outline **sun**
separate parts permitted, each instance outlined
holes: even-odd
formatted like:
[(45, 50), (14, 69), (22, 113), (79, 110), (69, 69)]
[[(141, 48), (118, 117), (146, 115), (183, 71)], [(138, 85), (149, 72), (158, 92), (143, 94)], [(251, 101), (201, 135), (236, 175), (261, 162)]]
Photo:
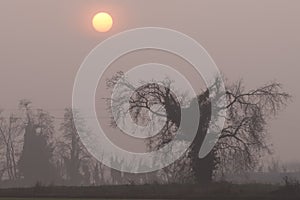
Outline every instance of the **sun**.
[(94, 29), (99, 32), (105, 32), (109, 31), (112, 27), (113, 23), (113, 19), (112, 18), (108, 13), (104, 12), (99, 12), (101, 13), (97, 13), (93, 18), (93, 21), (92, 21)]

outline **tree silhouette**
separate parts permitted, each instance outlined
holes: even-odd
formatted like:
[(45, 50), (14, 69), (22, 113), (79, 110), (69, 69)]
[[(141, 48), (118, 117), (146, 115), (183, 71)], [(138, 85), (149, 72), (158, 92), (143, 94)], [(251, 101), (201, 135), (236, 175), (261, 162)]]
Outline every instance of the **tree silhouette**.
[(255, 89), (246, 90), (241, 81), (240, 81), (227, 87), (226, 96), (229, 104), (226, 106), (227, 112), (227, 118), (225, 126), (222, 131), (220, 138), (216, 147), (220, 163), (220, 167), (224, 171), (246, 170), (255, 167), (258, 163), (259, 159), (263, 154), (265, 152), (270, 152), (269, 146), (267, 144), (267, 126), (268, 119), (277, 114), (279, 110), (283, 108), (291, 97), (289, 94), (283, 91), (281, 85), (278, 83), (271, 83)]
[(69, 184), (74, 185), (79, 185), (84, 182), (87, 183), (87, 178), (83, 175), (90, 176), (87, 172), (89, 168), (83, 163), (89, 163), (91, 158), (84, 147), (80, 140), (77, 130), (75, 126), (75, 119), (78, 124), (83, 124), (84, 122), (77, 112), (73, 112), (71, 108), (66, 108), (65, 110), (64, 119), (61, 125), (60, 129), (63, 133), (63, 139), (59, 145), (60, 150), (59, 151), (64, 163), (65, 167), (66, 174), (66, 178)]
[(99, 186), (101, 182), (101, 178), (103, 178), (103, 174), (100, 178), (100, 176), (99, 163), (97, 162), (93, 170), (93, 175), (92, 173), (93, 181), (93, 185)]
[[(135, 123), (143, 123), (149, 119), (145, 113), (146, 112), (162, 117), (166, 117), (166, 122), (160, 133), (150, 139), (148, 144), (151, 150), (158, 149), (171, 141), (182, 122), (180, 120), (182, 114), (190, 114), (195, 109), (200, 109), (200, 118), (199, 122), (193, 121), (194, 116), (190, 116), (190, 121), (184, 120), (181, 131), (186, 135), (190, 132), (189, 128), (192, 123), (199, 123), (197, 134), (191, 145), (187, 155), (191, 161), (190, 166), (195, 182), (208, 182), (212, 180), (213, 172), (217, 169), (223, 169), (230, 166), (241, 169), (253, 167), (260, 154), (268, 149), (266, 143), (266, 129), (265, 127), (268, 117), (275, 114), (285, 105), (290, 96), (281, 90), (281, 85), (277, 83), (271, 83), (257, 89), (245, 91), (241, 81), (231, 86), (227, 87), (225, 97), (216, 95), (216, 98), (226, 98), (228, 105), (219, 107), (211, 102), (217, 102), (219, 99), (212, 99), (210, 92), (212, 88), (208, 88), (195, 99), (191, 99), (188, 107), (181, 110), (178, 98), (171, 92), (172, 85), (172, 81), (167, 79), (159, 83), (146, 83), (142, 86), (137, 88), (128, 81), (122, 72), (117, 72), (111, 79), (107, 80), (107, 87), (113, 89), (117, 84), (123, 88), (113, 99), (107, 99), (109, 109), (113, 109), (118, 111), (118, 116), (117, 120), (122, 120), (122, 117), (129, 112)], [(213, 105), (218, 111), (228, 110), (228, 115), (223, 117), (226, 119), (225, 127), (221, 131), (220, 139), (214, 149), (203, 159), (199, 158), (199, 152), (207, 132), (209, 125), (214, 123), (215, 117), (211, 113)], [(133, 92), (129, 100), (130, 105), (128, 110), (121, 109), (122, 105), (128, 103), (123, 96)], [(213, 85), (214, 89), (218, 90), (220, 81), (216, 79)], [(153, 109), (154, 105), (159, 105), (157, 109)], [(116, 122), (112, 118), (112, 126)]]
[(20, 173), (26, 185), (32, 185), (38, 183), (47, 184), (54, 183), (57, 177), (56, 175), (56, 171), (52, 163), (51, 163), (53, 155), (53, 148), (49, 140), (53, 131), (53, 124), (52, 117), (47, 113), (41, 110), (39, 110), (35, 116), (29, 106), (30, 104), (29, 102), (23, 103), (25, 101), (21, 102), (21, 106), (24, 106), (27, 118), (27, 123), (25, 129), (23, 149), (21, 155), (19, 162), (18, 162)]
[(15, 180), (19, 179), (19, 174), (18, 170), (17, 161), (19, 158), (16, 154), (20, 152), (18, 147), (22, 136), (23, 124), (20, 119), (15, 116), (12, 113), (8, 119), (3, 115), (3, 117), (1, 111), (0, 112), (0, 133), (1, 147), (1, 152), (3, 152), (4, 162), (3, 173), (7, 173), (9, 181), (10, 180)]

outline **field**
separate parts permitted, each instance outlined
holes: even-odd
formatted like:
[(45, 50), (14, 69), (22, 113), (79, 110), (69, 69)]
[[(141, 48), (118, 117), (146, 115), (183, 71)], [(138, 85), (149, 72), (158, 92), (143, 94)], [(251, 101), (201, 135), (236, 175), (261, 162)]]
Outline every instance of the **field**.
[(90, 187), (40, 187), (26, 188), (4, 189), (0, 189), (0, 200), (29, 200), (33, 199), (58, 200), (63, 200), (80, 199), (84, 200), (93, 199), (101, 199), (105, 200), (112, 199), (122, 199), (126, 200), (137, 199), (154, 199), (158, 200), (173, 199), (221, 200), (240, 200), (245, 199), (250, 200), (255, 199), (269, 200), (276, 199), (280, 200), (285, 199), (300, 199), (300, 189), (299, 185), (287, 185), (281, 186), (277, 185), (257, 184), (238, 185), (226, 183), (220, 183), (207, 186), (195, 185), (139, 185), (141, 186), (134, 185), (112, 186)]
[[(90, 200), (92, 199), (76, 198), (41, 198), (35, 197), (37, 198), (0, 198), (0, 200)], [(103, 198), (94, 198), (91, 200), (109, 200), (111, 199)], [(115, 200), (133, 200), (131, 199), (112, 199)], [(147, 200), (146, 198), (145, 200)], [(159, 200), (158, 198), (157, 200)], [(163, 200), (162, 198), (161, 200)]]
[[(40, 198), (37, 197), (33, 198), (0, 198), (0, 200), (111, 200), (111, 199), (103, 198), (92, 198), (94, 199), (86, 198), (88, 199), (82, 198)], [(137, 200), (135, 199), (126, 199), (123, 198), (119, 199), (113, 199), (114, 200)], [(166, 200), (164, 199), (155, 199), (158, 200)], [(152, 200), (150, 199), (142, 199), (145, 200)]]

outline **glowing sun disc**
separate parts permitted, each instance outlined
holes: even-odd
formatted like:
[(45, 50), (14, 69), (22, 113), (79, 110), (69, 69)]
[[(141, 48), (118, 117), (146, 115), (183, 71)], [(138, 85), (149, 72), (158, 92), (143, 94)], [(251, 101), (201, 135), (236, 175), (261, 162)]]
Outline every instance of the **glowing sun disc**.
[(101, 13), (97, 13), (93, 18), (93, 26), (96, 31), (101, 32), (105, 32), (109, 31), (112, 27), (113, 23), (113, 19), (112, 18), (109, 14), (104, 12), (99, 12)]

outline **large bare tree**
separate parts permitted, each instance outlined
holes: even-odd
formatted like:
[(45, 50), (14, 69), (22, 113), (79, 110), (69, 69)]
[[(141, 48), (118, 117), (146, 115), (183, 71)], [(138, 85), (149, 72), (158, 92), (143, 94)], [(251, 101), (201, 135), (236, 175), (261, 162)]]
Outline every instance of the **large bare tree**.
[[(270, 83), (256, 89), (246, 90), (241, 81), (227, 87), (225, 97), (227, 100), (227, 105), (213, 109), (227, 110), (225, 126), (221, 131), (220, 139), (213, 150), (203, 159), (199, 159), (199, 152), (208, 129), (209, 124), (213, 123), (212, 110), (212, 102), (217, 100), (212, 100), (210, 94), (210, 88), (207, 89), (195, 99), (189, 99), (189, 107), (185, 108), (182, 112), (189, 112), (189, 110), (197, 108), (194, 103), (198, 103), (200, 111), (200, 117), (198, 130), (195, 138), (189, 150), (188, 157), (191, 161), (190, 167), (196, 182), (204, 182), (212, 180), (213, 172), (218, 165), (218, 169), (248, 169), (254, 167), (257, 161), (262, 153), (268, 151), (266, 125), (268, 118), (276, 114), (287, 102), (290, 96), (282, 90), (281, 85), (277, 83)], [(159, 83), (146, 83), (142, 86), (136, 89), (126, 78), (122, 72), (117, 72), (111, 79), (107, 80), (107, 87), (112, 90), (117, 84), (121, 85), (123, 89), (119, 91), (119, 95), (107, 99), (109, 110), (113, 109), (119, 111), (117, 120), (121, 120), (125, 114), (130, 113), (133, 120), (137, 123), (144, 123), (149, 119), (145, 112), (149, 112), (155, 115), (166, 118), (166, 122), (163, 128), (159, 134), (149, 139), (148, 144), (151, 149), (158, 149), (171, 141), (180, 125), (181, 113), (180, 103), (184, 98), (175, 96), (172, 92), (172, 81), (167, 79)], [(130, 93), (133, 93), (128, 101), (130, 105), (128, 110), (121, 109), (126, 100), (122, 97)], [(196, 123), (192, 121), (182, 125), (188, 130), (189, 123)], [(218, 85), (219, 80), (216, 80), (214, 86)], [(112, 119), (112, 125), (115, 125), (115, 119)]]

